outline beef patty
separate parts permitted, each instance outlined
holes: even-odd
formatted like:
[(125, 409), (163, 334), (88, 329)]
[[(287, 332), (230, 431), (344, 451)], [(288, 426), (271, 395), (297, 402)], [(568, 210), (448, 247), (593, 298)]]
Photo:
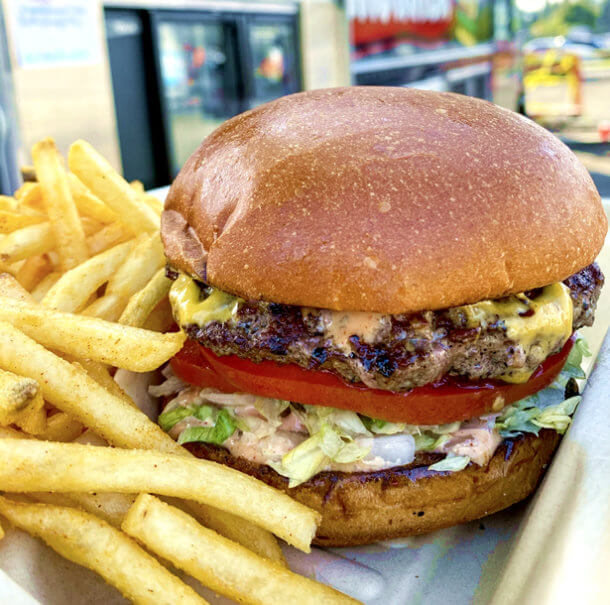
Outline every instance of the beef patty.
[[(512, 370), (533, 370), (544, 360), (539, 347), (532, 347), (527, 351), (519, 344), (508, 338), (502, 321), (473, 328), (466, 326), (463, 315), (454, 309), (407, 314), (379, 316), (379, 329), (373, 342), (364, 342), (356, 335), (347, 336), (345, 342), (337, 342), (323, 327), (330, 311), (258, 301), (243, 301), (239, 306), (234, 319), (228, 322), (211, 322), (203, 327), (192, 325), (183, 326), (190, 337), (220, 355), (234, 354), (254, 361), (271, 360), (281, 363), (295, 363), (304, 368), (329, 370), (350, 382), (359, 382), (373, 388), (401, 391), (433, 382), (448, 373), (476, 380), (498, 377)], [(573, 305), (573, 329), (592, 324), (596, 304), (605, 277), (595, 263), (563, 281), (570, 290)], [(525, 294), (535, 298), (536, 290)]]

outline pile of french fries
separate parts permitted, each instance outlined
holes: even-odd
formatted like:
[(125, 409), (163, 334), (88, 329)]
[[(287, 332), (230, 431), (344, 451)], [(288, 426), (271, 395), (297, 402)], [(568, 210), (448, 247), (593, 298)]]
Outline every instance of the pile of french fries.
[(174, 330), (167, 298), (170, 282), (165, 275), (165, 260), (159, 234), (160, 201), (145, 193), (140, 182), (128, 183), (86, 142), (77, 140), (68, 151), (67, 168), (52, 139), (37, 142), (32, 151), (36, 182), (27, 182), (11, 197), (0, 197), (0, 462), (0, 518), (41, 539), (66, 558), (94, 570), (135, 603), (206, 603), (202, 597), (165, 566), (167, 561), (215, 591), (243, 603), (350, 603), (353, 599), (287, 569), (274, 534), (307, 553), (320, 515), (255, 479), (224, 466), (192, 457), (142, 412), (112, 377), (117, 368), (137, 372), (154, 372), (181, 349), (186, 335)]

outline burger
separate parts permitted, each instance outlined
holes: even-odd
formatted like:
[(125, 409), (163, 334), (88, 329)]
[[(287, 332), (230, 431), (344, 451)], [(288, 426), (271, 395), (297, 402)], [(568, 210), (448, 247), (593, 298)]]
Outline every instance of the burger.
[(594, 261), (603, 244), (608, 225), (598, 194), (588, 173), (564, 144), (533, 122), (488, 102), (453, 94), (380, 87), (355, 87), (311, 91), (284, 97), (232, 118), (207, 137), (183, 167), (169, 191), (162, 219), (162, 235), (173, 283), (169, 296), (176, 322), (189, 336), (185, 347), (172, 361), (155, 393), (165, 398), (159, 425), (195, 455), (240, 469), (322, 513), (316, 544), (332, 546), (355, 545), (425, 532), (489, 515), (526, 497), (538, 484), (577, 405), (581, 362), (588, 349), (575, 330), (592, 323), (604, 276)]

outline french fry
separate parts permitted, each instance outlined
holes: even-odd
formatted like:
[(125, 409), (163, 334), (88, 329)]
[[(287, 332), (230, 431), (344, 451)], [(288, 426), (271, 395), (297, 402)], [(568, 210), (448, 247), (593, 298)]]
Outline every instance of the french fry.
[(136, 407), (135, 402), (127, 395), (110, 374), (107, 367), (100, 363), (89, 360), (81, 359), (81, 360), (73, 362), (85, 370), (89, 376), (93, 378), (96, 382), (105, 388), (111, 394), (126, 401), (130, 405)]
[(115, 212), (114, 212), (88, 189), (74, 174), (70, 173), (68, 176), (69, 185), (78, 211), (80, 215), (92, 218), (103, 223), (110, 223), (119, 220)]
[(150, 236), (145, 236), (138, 240), (124, 263), (108, 283), (107, 293), (116, 295), (122, 298), (128, 299), (136, 292), (144, 287), (155, 273), (165, 262), (161, 240), (158, 232)]
[(81, 223), (86, 237), (91, 236), (98, 232), (102, 228), (104, 227), (104, 224), (99, 221), (86, 216), (81, 217)]
[(144, 414), (121, 399), (111, 394), (101, 386), (82, 369), (75, 366), (46, 349), (9, 324), (0, 321), (0, 368), (37, 380), (41, 387), (44, 399), (60, 410), (71, 415), (110, 443), (118, 447), (151, 448), (163, 451), (183, 454), (185, 450), (175, 442), (159, 427), (147, 418)]
[(75, 312), (82, 309), (92, 294), (113, 276), (128, 255), (133, 246), (133, 242), (125, 242), (92, 257), (77, 267), (63, 274), (42, 300), (42, 305), (62, 311), (69, 312)]
[(124, 534), (103, 521), (90, 514), (71, 508), (35, 503), (26, 503), (0, 498), (0, 513), (17, 527), (44, 540), (47, 544), (62, 556), (99, 574), (110, 584), (114, 586), (135, 603), (149, 605), (168, 604), (201, 605), (207, 602)]
[(58, 412), (47, 418), (44, 430), (37, 434), (35, 433), (38, 438), (49, 441), (70, 442), (77, 438), (84, 430), (83, 425), (77, 420), (65, 412)]
[(37, 224), (28, 226), (12, 232), (0, 240), (0, 262), (9, 263), (25, 259), (35, 255), (47, 253), (55, 247), (55, 241), (49, 221)]
[(140, 201), (138, 194), (130, 186), (89, 143), (79, 140), (71, 145), (68, 156), (68, 162), (71, 170), (94, 194), (116, 213), (127, 228), (137, 235), (142, 232), (153, 232), (159, 229), (159, 219), (149, 207)]
[(34, 301), (30, 293), (19, 283), (15, 277), (7, 273), (0, 273), (0, 296), (24, 302), (33, 303)]
[(109, 281), (103, 298), (97, 300), (82, 313), (86, 315), (95, 316), (111, 321), (116, 321), (120, 316), (130, 297), (144, 287), (157, 270), (164, 264), (163, 248), (158, 233), (151, 236), (140, 236), (126, 259)]
[(28, 495), (41, 502), (54, 505), (75, 507), (99, 517), (111, 525), (119, 529), (124, 518), (135, 499), (134, 495), (111, 493), (95, 493), (91, 494), (83, 493), (75, 493), (65, 494), (46, 492), (34, 492)]
[[(112, 493), (69, 493), (31, 492), (29, 496), (41, 502), (61, 506), (67, 506), (78, 507), (85, 511), (98, 516), (115, 527), (119, 528), (126, 514), (135, 499), (135, 495)], [(70, 418), (68, 414), (61, 412), (49, 417), (49, 426), (52, 420), (61, 416), (66, 417), (79, 426), (79, 432), (70, 439), (58, 439), (45, 433), (37, 436), (37, 439), (52, 441), (71, 441), (82, 434), (82, 425)], [(14, 429), (0, 426), (0, 439), (33, 439), (30, 435)]]
[(6, 426), (14, 423), (28, 411), (39, 405), (41, 401), (39, 385), (35, 380), (17, 375), (11, 372), (0, 370), (0, 424)]
[(15, 192), (15, 196), (18, 200), (21, 209), (30, 208), (40, 211), (44, 211), (41, 189), (39, 183), (29, 182), (25, 182), (20, 189)]
[(90, 256), (94, 256), (114, 246), (131, 239), (132, 235), (124, 227), (119, 221), (107, 225), (94, 234), (87, 238), (87, 244)]
[(88, 250), (85, 240), (85, 235), (70, 189), (67, 176), (59, 155), (52, 139), (44, 139), (33, 146), (32, 153), (37, 177), (41, 188), (43, 203), (50, 221), (60, 259), (60, 267), (64, 272), (87, 260)]
[(19, 208), (19, 204), (17, 200), (13, 197), (2, 195), (0, 195), (0, 210), (7, 212), (18, 212)]
[(4, 427), (0, 425), (0, 439), (33, 439), (33, 437), (13, 428), (8, 427)]
[(153, 310), (167, 295), (171, 286), (172, 282), (165, 274), (165, 268), (160, 268), (144, 288), (133, 294), (119, 319), (119, 323), (136, 327), (143, 327), (147, 319)]
[(67, 354), (92, 360), (137, 372), (153, 371), (158, 368), (180, 350), (186, 338), (184, 333), (176, 332), (163, 334), (106, 321), (95, 318), (59, 312), (37, 305), (0, 297), (0, 321), (8, 321), (29, 336), (46, 346)]
[(46, 430), (47, 422), (46, 410), (44, 408), (44, 401), (41, 394), (38, 394), (35, 400), (32, 404), (32, 408), (26, 411), (25, 413), (15, 420), (15, 424), (26, 433), (37, 436), (41, 435)]
[[(44, 398), (59, 409), (73, 416), (111, 444), (118, 447), (154, 449), (186, 456), (191, 455), (173, 440), (144, 414), (123, 400), (109, 393), (84, 371), (50, 352), (8, 324), (0, 322), (0, 366), (29, 377), (41, 380)], [(224, 527), (231, 527), (229, 536), (252, 548), (261, 554), (273, 559), (278, 557), (278, 546), (270, 533), (232, 514), (199, 505), (200, 513), (206, 515), (210, 524), (219, 531)]]
[(289, 602), (296, 605), (341, 604), (355, 603), (359, 602), (325, 585), (291, 572), (283, 566), (258, 556), (246, 548), (227, 539), (198, 523), (184, 512), (148, 494), (140, 494), (122, 524), (123, 531), (143, 544), (151, 551), (172, 563), (216, 592), (240, 603), (255, 605), (284, 605)]
[(28, 258), (17, 273), (16, 277), (19, 282), (26, 290), (30, 291), (45, 278), (48, 274), (52, 272), (53, 267), (47, 255), (38, 255)]
[(146, 193), (140, 194), (140, 199), (159, 217), (163, 211), (163, 203), (158, 199), (154, 196)]
[(82, 311), (82, 315), (102, 319), (106, 321), (114, 322), (121, 313), (125, 305), (124, 304), (122, 299), (114, 295), (106, 295), (95, 300)]
[(70, 443), (57, 443), (22, 440), (0, 440), (0, 490), (19, 493), (31, 491), (72, 492), (117, 492), (121, 493), (148, 492), (191, 500), (230, 512), (264, 528), (305, 552), (309, 552), (320, 515), (281, 492), (245, 474), (220, 464), (188, 456), (141, 450), (128, 450)]
[(40, 303), (55, 284), (61, 278), (62, 274), (58, 272), (52, 272), (45, 277), (32, 289), (31, 294), (34, 301)]
[(129, 181), (129, 186), (136, 192), (139, 194), (142, 194), (146, 191), (142, 182), (136, 179), (130, 182)]
[(146, 329), (159, 332), (164, 332), (172, 329), (172, 326), (174, 322), (172, 314), (172, 309), (168, 298), (164, 298), (152, 311), (146, 320), (144, 327)]
[(48, 218), (42, 214), (23, 214), (19, 212), (0, 209), (0, 233), (7, 234), (22, 228), (48, 221)]
[(244, 522), (241, 518), (222, 510), (209, 507), (193, 501), (184, 501), (168, 498), (172, 504), (191, 515), (207, 527), (233, 541), (244, 546), (253, 552), (282, 566), (286, 566), (286, 562), (279, 544), (272, 534), (253, 524)]

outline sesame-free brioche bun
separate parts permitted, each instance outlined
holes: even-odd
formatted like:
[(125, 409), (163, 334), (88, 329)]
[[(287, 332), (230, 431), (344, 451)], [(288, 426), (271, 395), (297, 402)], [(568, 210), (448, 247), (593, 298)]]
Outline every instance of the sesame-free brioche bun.
[(454, 94), (385, 87), (354, 87), (311, 91), (283, 97), (230, 119), (204, 140), (185, 165), (170, 190), (162, 218), (162, 236), (170, 264), (212, 285), (248, 299), (333, 309), (397, 313), (443, 308), (533, 289), (565, 278), (593, 262), (603, 243), (608, 223), (591, 177), (570, 150), (549, 132), (523, 117), (485, 101)]
[(428, 470), (429, 460), (423, 460), (423, 466), (415, 464), (372, 472), (323, 472), (295, 488), (287, 488), (288, 480), (269, 467), (230, 455), (224, 448), (208, 444), (192, 443), (185, 445), (195, 456), (220, 462), (247, 473), (287, 493), (296, 500), (320, 512), (323, 517), (313, 543), (325, 546), (350, 546), (420, 534), (480, 518), (503, 509), (525, 498), (535, 490), (561, 438), (554, 430), (542, 430), (538, 436), (530, 434), (503, 442), (487, 465), (480, 467), (472, 463), (464, 470), (457, 472), (437, 472)]

